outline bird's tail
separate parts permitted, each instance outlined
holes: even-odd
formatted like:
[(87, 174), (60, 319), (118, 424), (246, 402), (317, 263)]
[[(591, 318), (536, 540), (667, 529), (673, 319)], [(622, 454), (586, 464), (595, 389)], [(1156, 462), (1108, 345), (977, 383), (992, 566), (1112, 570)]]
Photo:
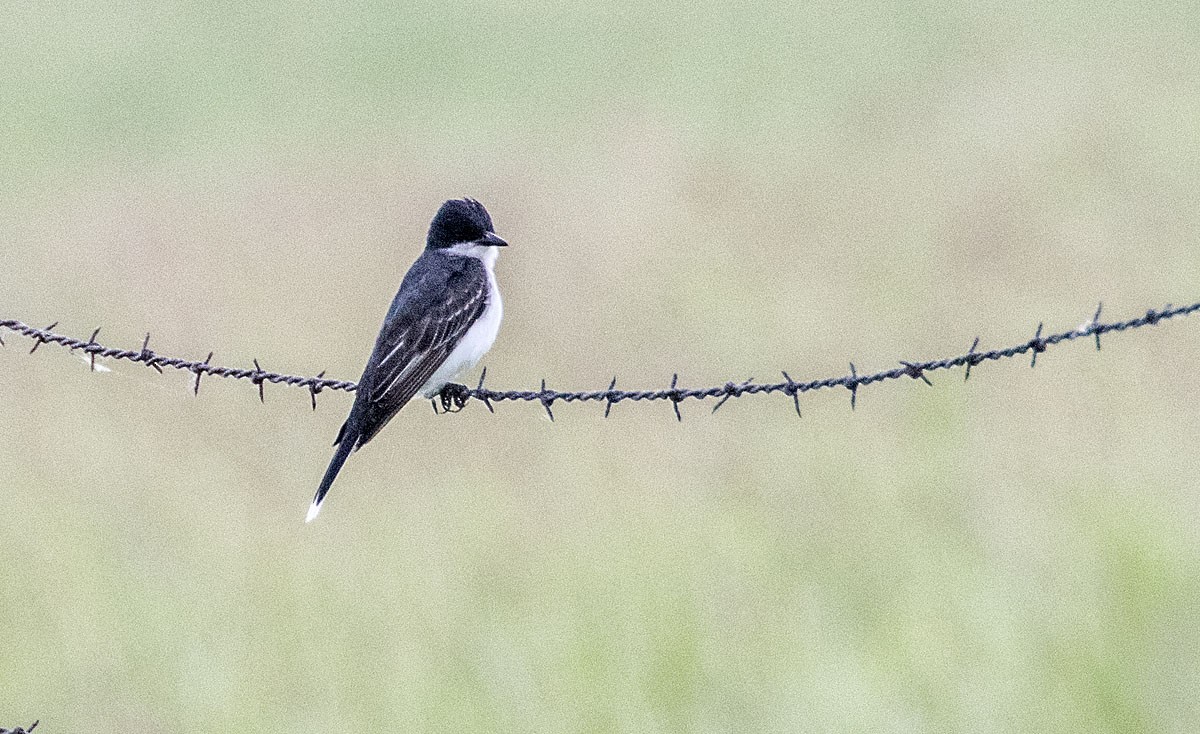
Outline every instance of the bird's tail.
[(330, 462), (308, 511), (305, 522), (310, 522), (317, 517), (322, 503), (337, 475), (352, 451), (357, 441), (357, 435), (348, 435), (344, 425), (338, 437), (337, 449)]

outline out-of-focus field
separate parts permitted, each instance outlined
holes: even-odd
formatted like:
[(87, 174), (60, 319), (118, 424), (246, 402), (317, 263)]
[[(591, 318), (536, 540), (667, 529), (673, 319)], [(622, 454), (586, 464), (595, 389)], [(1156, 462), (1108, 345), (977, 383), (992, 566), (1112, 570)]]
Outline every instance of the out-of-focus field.
[[(249, 383), (207, 379), (193, 398), (186, 373), (158, 374), (124, 362), (92, 375), (78, 356), (7, 334), (0, 362), (0, 726), (41, 720), (46, 733), (263, 731), (768, 732), (1192, 732), (1200, 728), (1200, 381), (1200, 322), (1187, 319), (1108, 339), (1100, 355), (1082, 341), (1026, 361), (981, 366), (964, 386), (959, 372), (865, 388), (852, 414), (844, 390), (806, 396), (800, 421), (785, 396), (730, 401), (716, 416), (690, 402), (679, 425), (667, 405), (556, 406), (553, 425), (533, 403), (442, 417), (415, 403), (348, 463), (317, 523), (301, 522), (350, 397), (324, 393), (314, 414), (305, 391), (268, 387), (264, 406)], [(134, 347), (149, 330), (160, 353), (294, 372), (357, 379), (387, 305), (441, 199), (469, 194), (487, 203), (510, 246), (499, 262), (507, 319), (486, 364), (494, 388), (627, 386), (699, 385), (788, 373), (803, 380), (963, 352), (977, 334), (987, 349), (1083, 323), (1102, 299), (1108, 316), (1121, 318), (1200, 295), (1200, 14), (1191, 4), (942, 4), (826, 9), (772, 3), (508, 5), (427, 3), (261, 7), (199, 2), (172, 6), (105, 3), (5, 8), (0, 56), (0, 314)]]

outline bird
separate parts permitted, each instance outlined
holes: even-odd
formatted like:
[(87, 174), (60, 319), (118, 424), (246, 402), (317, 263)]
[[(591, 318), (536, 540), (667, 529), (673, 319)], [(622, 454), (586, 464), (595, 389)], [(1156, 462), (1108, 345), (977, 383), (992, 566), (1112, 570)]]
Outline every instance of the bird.
[(500, 248), (509, 244), (495, 233), (492, 219), (485, 207), (473, 198), (445, 200), (434, 217), (428, 231), (425, 248), (407, 272), (391, 304), (356, 389), (354, 403), (334, 442), (336, 449), (309, 508), (305, 523), (315, 519), (333, 482), (350, 454), (370, 441), (415, 394), (431, 399), (458, 374), (474, 367), (495, 342), (504, 310), (494, 270)]

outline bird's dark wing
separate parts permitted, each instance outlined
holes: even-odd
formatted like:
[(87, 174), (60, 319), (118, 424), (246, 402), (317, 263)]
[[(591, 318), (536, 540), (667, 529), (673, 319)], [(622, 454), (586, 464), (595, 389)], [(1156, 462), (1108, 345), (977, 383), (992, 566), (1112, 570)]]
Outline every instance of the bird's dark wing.
[(443, 363), (465, 333), (486, 309), (489, 295), (489, 281), (485, 267), (475, 258), (427, 252), (425, 266), (407, 276), (390, 309), (360, 384), (362, 395), (358, 395), (346, 426), (354, 433), (355, 446), (365, 445), (409, 401)]

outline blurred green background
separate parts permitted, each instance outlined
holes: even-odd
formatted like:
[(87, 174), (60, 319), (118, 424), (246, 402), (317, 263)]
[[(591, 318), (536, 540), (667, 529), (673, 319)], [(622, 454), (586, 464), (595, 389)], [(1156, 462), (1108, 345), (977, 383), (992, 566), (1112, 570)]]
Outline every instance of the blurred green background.
[[(1195, 732), (1200, 726), (1199, 324), (1186, 320), (1108, 339), (1099, 355), (1084, 341), (1045, 354), (1034, 371), (1020, 360), (980, 368), (965, 386), (957, 372), (865, 389), (853, 414), (842, 390), (806, 396), (800, 421), (785, 396), (731, 401), (716, 415), (691, 402), (677, 425), (667, 405), (557, 406), (553, 425), (529, 403), (442, 417), (415, 403), (347, 465), (317, 523), (301, 522), (350, 397), (324, 393), (314, 414), (304, 391), (268, 387), (264, 406), (249, 383), (208, 379), (194, 398), (187, 377), (122, 363), (92, 375), (78, 356), (7, 334), (0, 365), (0, 726), (42, 719), (45, 732), (378, 731), (624, 732), (967, 731)], [(977, 334), (988, 349), (1085, 322), (1100, 299), (1111, 318), (1197, 298), (1200, 279), (1200, 14), (1191, 3), (943, 3), (838, 7), (768, 3), (296, 4), (9, 4), (0, 38), (0, 314), (135, 347), (149, 330), (160, 353), (240, 365), (357, 379), (387, 306), (441, 200), (469, 194), (486, 202), (510, 247), (499, 263), (507, 320), (486, 363), (493, 388), (602, 388), (615, 373), (625, 387), (719, 384), (748, 377), (810, 379), (963, 352)]]

